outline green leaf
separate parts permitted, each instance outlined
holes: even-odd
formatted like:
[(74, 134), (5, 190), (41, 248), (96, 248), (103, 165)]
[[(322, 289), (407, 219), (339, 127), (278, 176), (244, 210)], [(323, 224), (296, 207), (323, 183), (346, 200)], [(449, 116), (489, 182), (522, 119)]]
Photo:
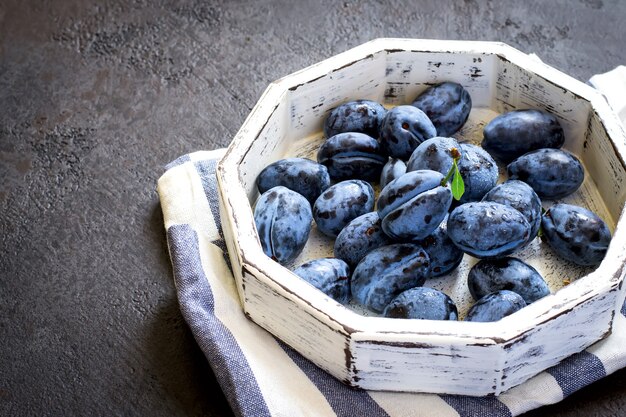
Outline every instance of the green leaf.
[(441, 186), (446, 186), (449, 180), (452, 178), (451, 185), (450, 183), (452, 195), (457, 201), (461, 198), (465, 191), (464, 182), (460, 172), (458, 168), (458, 161), (460, 160), (461, 156), (456, 148), (451, 148), (451, 154), (453, 157), (453, 163), (448, 172), (441, 182)]
[(461, 174), (458, 168), (457, 161), (455, 158), (453, 162), (454, 175), (451, 184), (451, 189), (453, 196), (457, 201), (460, 200), (465, 191), (464, 182), (462, 178)]

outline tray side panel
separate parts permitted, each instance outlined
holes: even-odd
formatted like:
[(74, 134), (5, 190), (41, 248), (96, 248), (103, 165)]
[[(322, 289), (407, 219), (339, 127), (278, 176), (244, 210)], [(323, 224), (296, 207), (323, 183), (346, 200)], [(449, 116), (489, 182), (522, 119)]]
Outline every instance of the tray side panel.
[[(291, 293), (269, 281), (259, 279), (258, 271), (251, 272), (244, 266), (242, 270), (242, 292), (245, 314), (256, 323), (314, 363), (337, 378), (349, 384), (352, 382), (349, 346), (349, 333), (337, 323), (333, 326), (326, 320), (321, 320), (314, 308), (307, 309), (300, 305), (298, 299)], [(328, 298), (328, 303), (337, 303), (333, 300)]]
[(622, 296), (616, 284), (611, 290), (601, 295), (586, 300), (571, 310), (543, 323), (526, 333), (521, 335), (504, 345), (505, 355), (505, 360), (502, 379), (498, 388), (499, 392), (503, 392), (525, 381), (540, 372), (558, 363), (570, 355), (580, 352), (594, 343), (610, 334), (614, 314), (616, 299)]
[[(613, 231), (626, 200), (626, 169), (624, 165), (624, 161), (620, 159), (619, 153), (609, 137), (599, 114), (594, 111), (591, 115), (580, 155), (585, 164), (586, 174), (586, 179), (593, 182), (606, 205), (607, 215), (603, 216), (597, 207), (595, 211), (604, 219)], [(626, 142), (623, 130), (615, 133), (615, 135), (620, 134), (622, 141)], [(589, 208), (593, 210), (594, 206)]]
[(469, 344), (460, 339), (435, 339), (422, 343), (401, 343), (383, 342), (376, 337), (370, 338), (356, 334), (352, 347), (354, 355), (355, 376), (359, 379), (358, 386), (367, 389), (388, 391), (401, 390), (405, 391), (456, 394), (478, 396), (496, 393), (501, 377), (501, 364), (503, 360), (503, 348), (496, 344)]
[(410, 104), (423, 92), (429, 87), (446, 81), (459, 83), (468, 91), (472, 100), (472, 107), (490, 107), (497, 77), (496, 57), (492, 54), (484, 53), (425, 52), (417, 54), (411, 51), (395, 50), (388, 53), (386, 63), (385, 76), (386, 88), (382, 99), (386, 105), (392, 106)]

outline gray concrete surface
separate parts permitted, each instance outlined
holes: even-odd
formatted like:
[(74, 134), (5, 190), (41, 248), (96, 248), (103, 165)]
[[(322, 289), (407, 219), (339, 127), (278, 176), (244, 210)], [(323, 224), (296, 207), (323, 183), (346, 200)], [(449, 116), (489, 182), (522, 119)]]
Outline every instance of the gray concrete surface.
[[(226, 146), (270, 81), (378, 36), (504, 41), (526, 52), (534, 52), (550, 64), (582, 80), (626, 62), (626, 2), (617, 0), (501, 1), (334, 1), (293, 3), (288, 1), (224, 1), (62, 0), (0, 1), (0, 416), (83, 415), (224, 416), (232, 414), (177, 308), (155, 183), (165, 164), (183, 153)], [(528, 416), (618, 416), (626, 410), (626, 370), (590, 386), (557, 405), (530, 412)]]

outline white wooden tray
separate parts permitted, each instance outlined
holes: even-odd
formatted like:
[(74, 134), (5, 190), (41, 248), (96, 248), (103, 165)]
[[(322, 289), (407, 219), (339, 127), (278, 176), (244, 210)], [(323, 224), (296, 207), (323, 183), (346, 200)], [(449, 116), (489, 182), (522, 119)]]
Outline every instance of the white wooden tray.
[[(474, 395), (499, 394), (609, 335), (613, 317), (624, 301), (626, 230), (622, 213), (626, 195), (626, 135), (615, 114), (596, 90), (502, 43), (400, 39), (377, 39), (276, 81), (268, 87), (233, 140), (217, 171), (224, 233), (244, 310), (248, 317), (344, 383), (365, 389)], [(351, 99), (372, 99), (390, 106), (409, 103), (428, 86), (441, 81), (454, 81), (463, 85), (472, 96), (473, 108), (467, 125), (455, 135), (480, 144), (483, 126), (499, 113), (520, 108), (540, 108), (557, 116), (566, 133), (565, 148), (579, 156), (586, 168), (586, 180), (579, 191), (562, 201), (585, 206), (602, 216), (614, 234), (606, 258), (597, 269), (578, 267), (558, 259), (539, 238), (516, 256), (535, 266), (548, 282), (553, 294), (495, 323), (481, 323), (378, 318), (354, 305), (342, 306), (263, 254), (254, 224), (251, 206), (258, 196), (255, 181), (258, 174), (267, 164), (288, 156), (313, 157), (323, 138), (321, 125), (331, 108)], [(454, 299), (463, 318), (472, 301), (466, 282), (468, 269), (477, 261), (466, 255), (460, 267), (450, 275), (428, 281), (426, 285), (441, 289)], [(332, 241), (314, 229), (304, 251), (292, 264), (323, 256), (332, 256)]]

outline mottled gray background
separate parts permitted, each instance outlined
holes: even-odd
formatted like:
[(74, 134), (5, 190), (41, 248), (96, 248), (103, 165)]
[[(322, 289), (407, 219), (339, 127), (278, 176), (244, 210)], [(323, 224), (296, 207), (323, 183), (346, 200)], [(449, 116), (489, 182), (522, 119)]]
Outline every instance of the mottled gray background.
[[(165, 164), (183, 153), (227, 145), (268, 83), (291, 72), (376, 37), (404, 37), (503, 41), (526, 52), (536, 52), (543, 60), (581, 80), (626, 62), (626, 2), (617, 0), (503, 1), (334, 1), (293, 3), (288, 1), (105, 1), (59, 0), (0, 2), (0, 415), (81, 415), (230, 416), (229, 408), (177, 308), (155, 184)], [(625, 370), (591, 386), (558, 405), (537, 410), (530, 416), (617, 416), (626, 406), (626, 374)]]

